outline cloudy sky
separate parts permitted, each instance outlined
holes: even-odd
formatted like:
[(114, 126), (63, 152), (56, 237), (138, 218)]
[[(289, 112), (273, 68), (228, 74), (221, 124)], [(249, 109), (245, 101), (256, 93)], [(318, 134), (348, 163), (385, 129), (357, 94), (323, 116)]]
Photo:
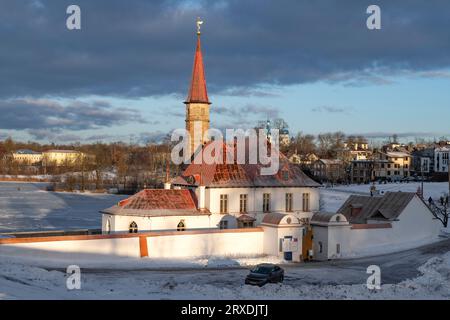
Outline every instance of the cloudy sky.
[[(128, 141), (143, 142), (159, 138), (174, 129), (184, 127), (184, 100), (187, 94), (195, 46), (195, 20), (199, 15), (203, 20), (202, 45), (211, 106), (212, 126), (219, 128), (251, 127), (259, 120), (281, 116), (287, 121), (293, 134), (299, 131), (316, 134), (320, 132), (342, 130), (349, 134), (364, 134), (375, 139), (394, 133), (409, 139), (416, 136), (428, 139), (450, 136), (450, 2), (438, 0), (382, 1), (348, 0), (306, 1), (224, 0), (220, 1), (98, 0), (0, 0), (0, 139), (10, 135), (15, 139), (57, 142)], [(382, 30), (368, 30), (366, 26), (367, 8), (371, 3), (381, 6)], [(66, 25), (66, 9), (72, 3), (81, 7), (81, 30), (67, 30)]]

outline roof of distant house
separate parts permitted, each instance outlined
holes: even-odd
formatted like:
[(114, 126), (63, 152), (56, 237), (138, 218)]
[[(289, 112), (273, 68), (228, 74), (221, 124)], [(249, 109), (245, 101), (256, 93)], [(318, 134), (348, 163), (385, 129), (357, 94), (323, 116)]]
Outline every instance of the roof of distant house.
[(48, 150), (44, 152), (46, 153), (80, 153), (79, 151), (73, 150), (63, 150), (51, 149), (53, 150)]
[[(388, 192), (383, 196), (369, 196), (351, 195), (337, 212), (343, 214), (351, 223), (358, 224), (366, 224), (368, 219), (393, 221), (397, 219), (411, 201), (416, 195), (415, 193), (399, 192)], [(357, 213), (352, 215), (352, 208), (358, 208)]]
[(102, 213), (117, 215), (148, 216), (152, 217), (161, 216), (175, 216), (200, 215), (211, 214), (207, 211), (202, 211), (197, 209), (197, 199), (194, 193), (187, 189), (145, 189), (132, 196), (119, 202), (117, 205), (100, 211)]
[(389, 151), (385, 153), (390, 157), (410, 157), (411, 155), (409, 153), (396, 151)]
[(14, 152), (17, 154), (24, 154), (37, 155), (42, 153), (40, 152), (34, 151), (29, 149), (21, 149)]
[(343, 164), (343, 161), (339, 159), (319, 159), (318, 161), (322, 162), (327, 165), (339, 165)]

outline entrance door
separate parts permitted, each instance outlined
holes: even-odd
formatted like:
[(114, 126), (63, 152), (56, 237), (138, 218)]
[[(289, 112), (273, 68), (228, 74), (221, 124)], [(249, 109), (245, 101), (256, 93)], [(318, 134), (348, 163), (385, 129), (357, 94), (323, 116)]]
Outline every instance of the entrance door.
[(302, 250), (302, 254), (304, 261), (309, 261), (310, 259), (309, 251), (313, 249), (313, 234), (312, 227), (308, 225), (309, 226), (305, 226), (304, 231), (303, 239), (302, 246), (303, 244)]
[(291, 236), (285, 236), (284, 239), (284, 260), (288, 261), (292, 261), (292, 241), (293, 237)]

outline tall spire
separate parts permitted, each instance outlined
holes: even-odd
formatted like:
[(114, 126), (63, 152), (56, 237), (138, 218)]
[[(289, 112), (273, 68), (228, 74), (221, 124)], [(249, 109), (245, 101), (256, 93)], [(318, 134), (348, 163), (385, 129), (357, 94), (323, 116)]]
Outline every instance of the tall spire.
[(200, 25), (204, 22), (197, 19), (197, 45), (194, 60), (192, 76), (191, 84), (189, 90), (187, 99), (185, 103), (205, 103), (210, 104), (207, 93), (206, 82), (202, 54), (201, 50), (200, 31)]

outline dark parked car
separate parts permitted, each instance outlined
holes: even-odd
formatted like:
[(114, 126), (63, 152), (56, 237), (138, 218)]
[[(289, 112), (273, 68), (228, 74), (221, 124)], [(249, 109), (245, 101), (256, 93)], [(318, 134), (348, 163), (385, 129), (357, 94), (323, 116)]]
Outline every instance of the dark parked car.
[(245, 284), (262, 286), (268, 283), (272, 283), (283, 282), (284, 278), (284, 270), (278, 266), (271, 264), (258, 264), (255, 268), (251, 270), (249, 276), (248, 274), (245, 280)]

